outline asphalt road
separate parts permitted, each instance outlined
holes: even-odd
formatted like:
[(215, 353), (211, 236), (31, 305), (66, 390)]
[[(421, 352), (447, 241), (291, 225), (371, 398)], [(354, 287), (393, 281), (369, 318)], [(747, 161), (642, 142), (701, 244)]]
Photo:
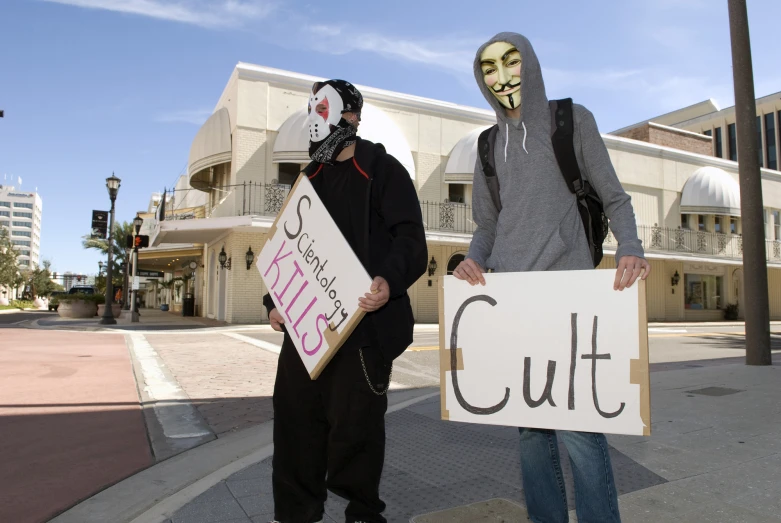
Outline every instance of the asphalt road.
[(18, 312), (13, 312), (0, 314), (0, 328), (6, 327), (15, 326), (26, 321), (43, 318), (56, 315), (56, 312), (40, 311), (20, 311)]
[[(665, 363), (745, 357), (745, 339), (743, 326), (699, 326), (697, 327), (665, 327), (649, 328), (649, 341), (650, 363)], [(414, 388), (438, 385), (440, 377), (438, 352), (439, 334), (434, 326), (419, 326), (413, 345), (395, 361), (392, 381), (398, 386)], [(282, 341), (281, 334), (265, 332), (243, 332), (242, 334), (280, 345)], [(781, 352), (781, 326), (777, 326), (771, 337), (772, 350)]]

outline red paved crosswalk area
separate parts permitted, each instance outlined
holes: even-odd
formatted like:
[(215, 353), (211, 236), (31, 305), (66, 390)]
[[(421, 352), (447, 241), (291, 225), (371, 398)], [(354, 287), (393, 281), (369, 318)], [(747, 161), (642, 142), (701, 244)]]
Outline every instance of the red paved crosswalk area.
[(152, 460), (128, 351), (122, 335), (78, 332), (58, 332), (21, 329), (1, 329), (0, 334), (0, 481), (0, 521), (17, 523), (42, 522), (108, 486), (152, 464)]

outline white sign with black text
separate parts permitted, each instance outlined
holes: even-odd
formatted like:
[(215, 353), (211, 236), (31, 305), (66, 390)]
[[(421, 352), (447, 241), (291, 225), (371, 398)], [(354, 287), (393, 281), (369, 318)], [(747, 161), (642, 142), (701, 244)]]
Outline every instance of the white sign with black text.
[(451, 421), (551, 429), (641, 435), (650, 435), (650, 397), (645, 282), (641, 281), (622, 291), (613, 290), (614, 270), (485, 274), (486, 286), (472, 286), (451, 276), (444, 277), (440, 290), (440, 352), (442, 417)]

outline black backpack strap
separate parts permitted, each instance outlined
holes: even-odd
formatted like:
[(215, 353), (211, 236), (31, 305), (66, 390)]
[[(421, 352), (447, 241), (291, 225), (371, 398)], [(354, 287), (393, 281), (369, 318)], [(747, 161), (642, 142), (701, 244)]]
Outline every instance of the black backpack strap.
[(568, 187), (579, 199), (585, 198), (585, 189), (581, 172), (578, 163), (574, 147), (574, 122), (572, 98), (549, 101), (552, 123), (552, 143), (556, 159)]
[(495, 158), (493, 153), (493, 149), (498, 131), (498, 126), (496, 124), (480, 133), (478, 140), (478, 153), (491, 198), (498, 212), (502, 209), (499, 189), (500, 189), (498, 177), (496, 173)]

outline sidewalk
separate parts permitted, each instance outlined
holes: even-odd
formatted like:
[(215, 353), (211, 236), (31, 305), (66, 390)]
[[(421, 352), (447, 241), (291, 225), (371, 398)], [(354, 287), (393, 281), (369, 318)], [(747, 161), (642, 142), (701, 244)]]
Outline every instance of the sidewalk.
[[(769, 367), (747, 367), (739, 360), (720, 360), (665, 364), (652, 367), (652, 437), (609, 436), (623, 520), (630, 523), (713, 522), (733, 523), (742, 522), (781, 523), (781, 407), (778, 400), (781, 356), (775, 355), (776, 365)], [(524, 521), (516, 429), (440, 421), (437, 393), (391, 407), (387, 419), (387, 455), (382, 487), (388, 521), (426, 523), (494, 521)], [(266, 523), (274, 518), (270, 478), (271, 426), (271, 422), (229, 436), (224, 442), (252, 432), (254, 452), (244, 447), (232, 464), (197, 478), (139, 509), (137, 504), (133, 518), (103, 520), (139, 523)], [(120, 484), (96, 497), (94, 507), (121, 505), (131, 487)], [(327, 504), (326, 522), (343, 522), (344, 501), (331, 495)], [(179, 455), (182, 463), (201, 464), (212, 442)], [(77, 507), (53, 523), (99, 521), (86, 517)], [(149, 483), (158, 473), (170, 478), (171, 470), (155, 471), (160, 464), (139, 475), (135, 482)], [(568, 459), (564, 461), (570, 504), (573, 500)], [(479, 503), (497, 498), (513, 502)], [(498, 515), (497, 506), (506, 510), (504, 519)]]
[(165, 312), (155, 309), (140, 309), (139, 322), (133, 324), (130, 320), (130, 312), (123, 310), (115, 325), (101, 325), (99, 317), (84, 319), (73, 319), (56, 316), (46, 319), (36, 320), (31, 326), (35, 328), (44, 329), (72, 330), (83, 331), (93, 331), (98, 332), (102, 331), (175, 330), (202, 329), (224, 327), (230, 325), (225, 322), (199, 317), (182, 317), (181, 313)]

